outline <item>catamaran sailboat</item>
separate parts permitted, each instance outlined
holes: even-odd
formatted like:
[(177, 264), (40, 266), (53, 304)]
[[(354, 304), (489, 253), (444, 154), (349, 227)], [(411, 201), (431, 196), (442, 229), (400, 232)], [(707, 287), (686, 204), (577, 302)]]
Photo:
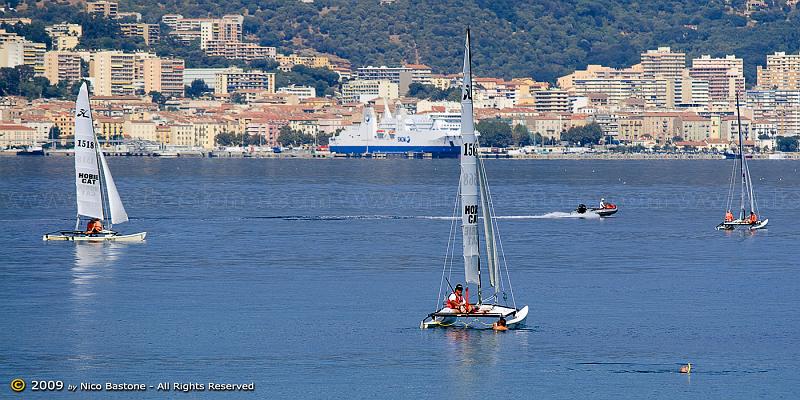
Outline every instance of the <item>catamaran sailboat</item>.
[[(75, 159), (77, 216), (75, 229), (48, 233), (43, 236), (43, 240), (82, 241), (141, 241), (145, 239), (146, 232), (137, 233), (124, 235), (112, 230), (113, 225), (128, 221), (128, 217), (120, 198), (105, 158), (94, 133), (87, 86), (85, 82), (81, 87), (76, 103), (74, 147), (75, 151)], [(108, 228), (96, 233), (91, 233), (79, 230), (81, 223), (81, 217), (94, 218), (102, 221), (106, 215), (110, 216), (111, 223)]]
[[(484, 166), (478, 155), (479, 144), (474, 129), (474, 123), (471, 84), (471, 60), (469, 30), (467, 30), (463, 73), (461, 122), (462, 144), (460, 154), (460, 192), (463, 253), (466, 283), (477, 285), (477, 303), (473, 306), (469, 306), (469, 299), (467, 294), (466, 303), (469, 310), (448, 307), (449, 302), (442, 306), (443, 300), (459, 289), (453, 289), (447, 276), (448, 266), (452, 268), (453, 260), (449, 244), (437, 302), (437, 311), (429, 314), (420, 324), (420, 328), (447, 327), (476, 328), (490, 328), (494, 322), (503, 319), (508, 330), (524, 326), (528, 311), (528, 306), (517, 308), (509, 280), (507, 284), (511, 297), (510, 305), (505, 290), (505, 281), (501, 275), (497, 244), (500, 243), (499, 251), (502, 255), (502, 243), (499, 238)], [(479, 249), (478, 216), (479, 207), (482, 215), (489, 280), (493, 293), (488, 298), (484, 298), (481, 277), (481, 258)], [(451, 227), (450, 244), (454, 237), (453, 233), (456, 221), (454, 217)], [(503, 255), (502, 260), (508, 278), (508, 269)], [(446, 280), (448, 289), (443, 288)]]
[[(733, 230), (739, 227), (745, 227), (752, 231), (765, 228), (770, 220), (766, 219), (760, 219), (758, 211), (751, 176), (743, 150), (743, 135), (740, 114), (738, 94), (736, 100), (737, 117), (739, 141), (738, 151), (734, 161), (730, 182), (727, 200), (726, 215), (724, 221), (715, 227), (718, 230)], [(737, 171), (740, 176), (740, 212), (738, 218), (735, 219), (731, 210), (736, 187), (736, 177)], [(750, 207), (748, 211), (746, 205)]]

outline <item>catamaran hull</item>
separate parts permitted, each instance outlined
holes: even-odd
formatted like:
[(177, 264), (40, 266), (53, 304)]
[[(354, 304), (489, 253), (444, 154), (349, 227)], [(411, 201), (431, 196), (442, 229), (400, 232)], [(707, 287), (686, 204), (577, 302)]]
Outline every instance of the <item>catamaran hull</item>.
[[(445, 315), (451, 313), (455, 314), (454, 310), (444, 308), (430, 315), (420, 323), (420, 328), (424, 329), (431, 328), (447, 328), (492, 329), (492, 324), (498, 320), (501, 316), (506, 318), (506, 325), (509, 330), (524, 328), (529, 310), (528, 305), (518, 310), (508, 307), (494, 305), (484, 313), (482, 312), (467, 314), (459, 314), (452, 316)], [(481, 307), (481, 312), (485, 309)]]
[(746, 228), (751, 231), (763, 229), (768, 225), (769, 219), (765, 219), (762, 221), (760, 221), (755, 224), (751, 224), (746, 222), (732, 221), (734, 222), (724, 222), (716, 226), (716, 230), (722, 230), (729, 231), (734, 230), (738, 227), (742, 227)]
[(113, 232), (105, 232), (97, 234), (87, 234), (83, 232), (66, 231), (44, 234), (42, 239), (45, 241), (58, 241), (103, 242), (111, 241), (118, 242), (129, 242), (144, 241), (147, 233), (143, 232), (124, 235)]

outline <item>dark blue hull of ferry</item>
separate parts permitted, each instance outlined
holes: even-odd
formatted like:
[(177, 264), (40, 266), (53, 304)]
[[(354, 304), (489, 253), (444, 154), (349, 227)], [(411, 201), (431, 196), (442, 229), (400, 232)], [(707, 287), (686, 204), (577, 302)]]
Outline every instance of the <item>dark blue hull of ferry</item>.
[(341, 154), (349, 154), (358, 155), (367, 153), (374, 154), (405, 154), (412, 153), (416, 154), (429, 153), (434, 157), (458, 157), (460, 149), (458, 146), (453, 146), (445, 145), (443, 146), (331, 146), (329, 151)]

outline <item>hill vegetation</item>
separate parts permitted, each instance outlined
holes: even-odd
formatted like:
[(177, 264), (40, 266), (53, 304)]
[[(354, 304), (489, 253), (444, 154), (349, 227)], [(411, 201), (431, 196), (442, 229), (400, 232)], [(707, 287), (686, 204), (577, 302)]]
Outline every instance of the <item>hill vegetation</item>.
[[(693, 57), (706, 53), (716, 57), (734, 53), (745, 60), (748, 85), (755, 82), (755, 65), (764, 64), (766, 54), (776, 51), (796, 52), (800, 47), (800, 11), (787, 5), (785, 0), (767, 0), (767, 8), (745, 14), (745, 0), (397, 0), (388, 4), (375, 0), (315, 0), (312, 4), (293, 0), (232, 0), (221, 2), (214, 0), (158, 0), (120, 0), (120, 10), (140, 12), (146, 22), (156, 22), (165, 13), (178, 13), (188, 17), (220, 16), (227, 13), (245, 14), (245, 35), (263, 45), (275, 46), (282, 52), (308, 51), (335, 55), (349, 60), (355, 65), (373, 65), (418, 62), (432, 66), (435, 72), (454, 73), (460, 69), (464, 28), (469, 25), (473, 30), (474, 70), (477, 75), (505, 77), (528, 77), (549, 81), (592, 63), (618, 67), (637, 64), (641, 51), (659, 46), (671, 46)], [(65, 15), (76, 15), (78, 10), (66, 3), (28, 1), (21, 6), (22, 13), (50, 22), (61, 22)]]

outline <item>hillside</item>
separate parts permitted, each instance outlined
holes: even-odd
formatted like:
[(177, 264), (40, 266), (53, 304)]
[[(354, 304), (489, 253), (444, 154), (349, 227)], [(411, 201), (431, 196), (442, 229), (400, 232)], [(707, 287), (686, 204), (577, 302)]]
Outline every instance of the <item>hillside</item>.
[[(755, 65), (765, 63), (765, 55), (774, 51), (796, 52), (800, 47), (800, 13), (783, 0), (767, 0), (767, 7), (745, 14), (745, 0), (462, 0), (398, 0), (384, 5), (378, 0), (316, 0), (311, 4), (293, 0), (240, 0), (216, 1), (160, 0), (157, 6), (147, 0), (121, 0), (120, 10), (141, 12), (147, 22), (157, 21), (164, 13), (179, 13), (189, 17), (217, 16), (227, 13), (246, 14), (245, 31), (263, 45), (275, 46), (285, 51), (312, 50), (336, 55), (349, 60), (356, 66), (419, 62), (431, 65), (436, 72), (453, 73), (460, 69), (464, 27), (471, 25), (474, 38), (474, 69), (477, 75), (507, 77), (531, 76), (537, 79), (551, 81), (591, 62), (614, 66), (625, 66), (638, 62), (640, 51), (665, 44), (687, 52), (690, 56), (735, 54), (745, 60), (748, 85), (755, 82)], [(31, 7), (24, 13), (46, 19), (58, 19), (67, 13), (55, 9), (71, 7), (40, 1), (40, 8)]]

